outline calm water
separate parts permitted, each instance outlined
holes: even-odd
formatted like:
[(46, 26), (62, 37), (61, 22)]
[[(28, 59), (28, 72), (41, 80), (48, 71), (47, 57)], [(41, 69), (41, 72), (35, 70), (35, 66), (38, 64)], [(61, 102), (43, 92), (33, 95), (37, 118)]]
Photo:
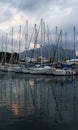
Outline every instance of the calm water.
[(42, 75), (38, 76), (18, 74), (10, 73), (6, 73), (0, 72), (0, 130), (34, 130), (44, 130), (42, 129), (49, 130), (75, 130), (77, 129), (78, 130), (78, 78), (77, 76), (69, 77), (61, 77), (55, 76), (57, 77), (48, 76), (44, 76)]

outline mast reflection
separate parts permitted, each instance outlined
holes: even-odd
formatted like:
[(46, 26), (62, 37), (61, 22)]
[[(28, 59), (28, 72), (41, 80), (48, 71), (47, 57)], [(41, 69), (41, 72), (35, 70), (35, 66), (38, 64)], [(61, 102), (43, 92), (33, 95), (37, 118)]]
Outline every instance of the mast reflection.
[[(0, 121), (2, 121), (2, 119), (1, 117), (7, 113), (8, 117), (8, 122), (10, 119), (10, 122), (9, 123), (17, 119), (19, 120), (21, 119), (25, 119), (33, 121), (37, 121), (41, 123), (50, 123), (52, 124), (62, 122), (70, 122), (76, 119), (77, 121), (78, 117), (78, 111), (77, 113), (78, 105), (77, 103), (78, 99), (78, 86), (77, 88), (78, 81), (77, 77), (73, 76), (74, 77), (61, 77), (55, 76), (57, 77), (49, 76), (42, 76), (44, 75), (37, 76), (18, 74), (11, 73), (9, 74), (0, 74), (0, 115)], [(6, 120), (4, 121), (7, 122), (7, 118), (5, 118), (6, 116), (2, 117)]]

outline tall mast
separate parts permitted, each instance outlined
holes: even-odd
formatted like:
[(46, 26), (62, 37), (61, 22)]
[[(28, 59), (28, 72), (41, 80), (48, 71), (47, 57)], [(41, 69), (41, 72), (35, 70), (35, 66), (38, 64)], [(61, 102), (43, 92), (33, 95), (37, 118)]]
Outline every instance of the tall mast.
[(67, 32), (65, 32), (65, 60), (67, 60), (67, 52), (66, 54), (67, 48)]
[(43, 19), (41, 19), (41, 67), (42, 65), (42, 46), (43, 36), (42, 38), (43, 32)]
[(19, 53), (18, 51), (19, 55), (19, 61), (20, 59), (20, 53), (21, 41), (21, 24), (19, 27)]
[(60, 60), (62, 64), (62, 30), (60, 30)]
[(48, 50), (49, 62), (51, 57), (50, 48), (50, 40), (49, 33), (50, 35), (48, 24), (47, 26), (47, 35), (48, 43), (49, 47), (48, 45)]
[(12, 56), (13, 54), (13, 26), (12, 29), (12, 50), (11, 48), (12, 52)]
[(45, 22), (43, 22), (43, 40), (44, 48), (43, 53), (44, 51), (44, 58), (45, 56)]
[(26, 21), (26, 26), (25, 39), (25, 64), (27, 60), (27, 55), (28, 43), (28, 21)]
[(12, 33), (11, 46), (11, 55), (9, 63), (12, 64), (13, 62), (13, 26), (12, 28)]
[(10, 62), (12, 65), (13, 61), (13, 26), (12, 28), (12, 42), (11, 40), (12, 44), (11, 49), (11, 55)]
[(7, 56), (6, 58), (7, 54), (6, 56), (7, 50), (7, 34), (6, 32), (6, 37), (5, 48), (5, 64), (7, 62), (6, 60)]
[(1, 60), (1, 64), (3, 62), (4, 52), (3, 53), (4, 49), (3, 51), (4, 43), (4, 35), (2, 35), (2, 53)]
[(56, 39), (55, 40), (57, 48), (57, 52), (56, 54), (57, 56), (56, 55), (57, 59), (57, 63), (58, 61), (58, 47), (57, 36), (57, 25), (56, 27)]
[(74, 35), (74, 58), (75, 56), (75, 26), (73, 27)]
[(36, 58), (35, 55), (36, 57), (35, 53), (35, 49), (37, 46), (37, 25), (35, 23), (35, 36), (34, 47), (34, 58)]
[(45, 22), (43, 22), (43, 32), (44, 36), (43, 34), (44, 38), (43, 36), (44, 46), (45, 44)]
[(3, 53), (3, 48), (4, 44), (3, 46), (4, 42), (4, 35), (2, 35), (2, 51)]

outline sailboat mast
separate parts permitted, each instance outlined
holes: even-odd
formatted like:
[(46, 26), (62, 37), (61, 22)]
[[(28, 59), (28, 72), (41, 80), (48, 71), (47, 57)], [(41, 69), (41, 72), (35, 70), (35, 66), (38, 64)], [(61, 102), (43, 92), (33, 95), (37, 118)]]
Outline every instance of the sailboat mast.
[(12, 28), (12, 42), (11, 40), (12, 44), (11, 49), (11, 55), (10, 62), (12, 65), (13, 61), (13, 26)]
[(57, 50), (56, 57), (58, 63), (58, 47), (57, 36), (57, 25), (56, 28), (56, 36), (55, 40), (57, 48)]
[(21, 24), (19, 27), (19, 53), (18, 51), (19, 55), (19, 58), (18, 63), (20, 60), (20, 52), (21, 40)]
[(62, 64), (62, 30), (60, 30), (60, 60)]
[(28, 21), (26, 21), (26, 26), (25, 39), (25, 64), (27, 60), (27, 52), (28, 46), (27, 48), (28, 44)]
[(48, 56), (50, 62), (50, 43), (49, 30), (49, 26), (47, 24), (47, 34), (48, 46)]
[(74, 35), (74, 58), (75, 56), (75, 26), (73, 27)]
[(5, 65), (7, 61), (6, 62), (7, 56), (6, 58), (7, 54), (6, 56), (7, 50), (7, 34), (6, 32), (6, 37), (5, 48)]
[(67, 60), (67, 52), (66, 54), (67, 48), (67, 32), (65, 32), (65, 60)]
[(4, 35), (2, 35), (2, 53), (1, 60), (1, 64), (3, 62), (4, 52), (3, 52), (4, 40)]
[(35, 54), (35, 49), (37, 46), (37, 25), (35, 23), (35, 29), (34, 27), (35, 31), (35, 35), (34, 48), (34, 58), (37, 58)]
[(44, 48), (43, 52), (43, 56), (45, 59), (45, 22), (43, 22), (43, 46), (44, 44), (43, 50)]
[(12, 56), (13, 54), (13, 26), (12, 28)]
[(11, 46), (11, 54), (9, 62), (11, 65), (13, 62), (13, 26), (12, 28), (12, 33)]
[(43, 36), (42, 38), (43, 30), (43, 19), (41, 19), (41, 68), (42, 66), (42, 46)]

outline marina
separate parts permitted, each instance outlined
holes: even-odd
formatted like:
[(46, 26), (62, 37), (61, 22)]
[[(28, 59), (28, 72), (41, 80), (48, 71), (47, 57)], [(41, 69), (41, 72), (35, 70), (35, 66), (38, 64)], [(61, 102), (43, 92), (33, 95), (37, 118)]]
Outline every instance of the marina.
[(78, 130), (78, 0), (68, 0), (64, 1), (60, 0), (37, 0), (39, 1), (33, 0), (0, 0), (0, 130)]
[[(52, 36), (50, 35), (50, 31), (48, 26), (46, 26), (45, 22), (42, 17), (38, 27), (36, 23), (34, 26), (31, 34), (29, 38), (28, 30), (29, 26), (28, 25), (28, 21), (26, 21), (26, 29), (24, 30), (22, 30), (22, 26), (20, 24), (17, 36), (18, 34), (18, 39), (15, 38), (14, 29), (12, 26), (11, 30), (11, 34), (6, 33), (5, 38), (4, 38), (2, 34), (2, 50), (0, 53), (0, 70), (3, 72), (11, 72), (27, 74), (38, 75), (43, 74), (41, 75), (46, 75), (67, 76), (78, 75), (78, 60), (76, 54), (76, 42), (77, 44), (76, 37), (76, 30), (74, 25), (73, 30), (73, 43), (72, 50), (69, 48), (67, 48), (67, 44), (69, 44), (67, 40), (67, 33), (63, 34), (63, 30), (61, 28), (59, 31), (56, 25), (55, 30), (55, 36), (52, 42), (51, 40)], [(8, 49), (8, 43), (9, 39), (10, 41), (11, 50), (9, 52)], [(16, 41), (17, 39), (17, 45), (18, 47), (15, 46)], [(33, 46), (33, 48), (30, 48), (32, 42)], [(23, 51), (22, 49), (23, 46)], [(16, 50), (17, 48), (17, 52)], [(66, 45), (63, 45), (64, 44)]]

